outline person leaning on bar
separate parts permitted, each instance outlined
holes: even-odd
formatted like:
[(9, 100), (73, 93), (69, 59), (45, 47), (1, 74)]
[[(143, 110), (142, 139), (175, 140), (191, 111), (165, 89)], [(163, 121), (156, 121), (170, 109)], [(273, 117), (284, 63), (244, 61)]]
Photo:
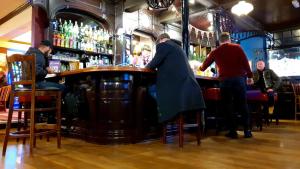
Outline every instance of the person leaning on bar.
[(241, 113), (243, 117), (244, 133), (244, 137), (249, 138), (253, 136), (250, 130), (250, 122), (249, 113), (246, 96), (246, 75), (249, 79), (247, 81), (248, 84), (253, 84), (253, 75), (250, 68), (247, 58), (240, 45), (231, 43), (230, 34), (226, 32), (222, 32), (219, 38), (221, 44), (218, 48), (211, 52), (200, 67), (200, 71), (205, 71), (214, 61), (218, 67), (220, 82), (220, 86), (221, 98), (227, 117), (229, 132), (224, 136), (231, 138), (238, 138), (237, 129), (237, 118), (235, 112), (235, 107)]
[(159, 122), (163, 123), (174, 119), (179, 113), (183, 112), (188, 113), (186, 112), (199, 111), (205, 108), (205, 105), (201, 90), (201, 89), (194, 76), (194, 74), (189, 65), (188, 60), (186, 55), (182, 49), (177, 43), (170, 39), (170, 36), (166, 33), (162, 33), (164, 34), (159, 35), (157, 39), (156, 53), (153, 59), (145, 67), (152, 69), (157, 69), (157, 79), (156, 83), (157, 93), (157, 100), (159, 116)]

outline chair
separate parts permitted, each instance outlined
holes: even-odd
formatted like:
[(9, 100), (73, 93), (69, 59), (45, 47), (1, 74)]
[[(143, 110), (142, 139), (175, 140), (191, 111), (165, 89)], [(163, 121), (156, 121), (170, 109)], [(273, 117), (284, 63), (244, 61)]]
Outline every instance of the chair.
[[(177, 124), (177, 128), (179, 135), (179, 147), (183, 148), (184, 136), (184, 127), (191, 126), (191, 124), (184, 124), (184, 117), (183, 113), (180, 113), (175, 119), (175, 120)], [(201, 137), (202, 133), (201, 128), (201, 118), (202, 116), (200, 111), (197, 111), (196, 114), (196, 123), (197, 131), (196, 135), (197, 139), (197, 145), (200, 145), (201, 141)], [(166, 144), (167, 132), (167, 127), (168, 123), (173, 122), (171, 121), (163, 124), (163, 128), (162, 143), (165, 144)]]
[(300, 115), (300, 85), (299, 81), (298, 83), (293, 82), (295, 83), (292, 83), (293, 93), (294, 91), (295, 103), (295, 120), (297, 120), (297, 115)]
[[(35, 84), (36, 77), (35, 73), (36, 71), (35, 64), (36, 66), (35, 56), (28, 56), (17, 54), (7, 57), (7, 61), (10, 75), (12, 80), (9, 107), (8, 119), (4, 139), (2, 152), (2, 156), (5, 156), (7, 147), (8, 141), (10, 137), (15, 138), (23, 138), (30, 137), (30, 154), (32, 155), (35, 144), (35, 137), (38, 136), (47, 135), (51, 133), (57, 133), (57, 147), (60, 148), (61, 144), (61, 137), (60, 133), (61, 123), (61, 92), (57, 89), (36, 89)], [(13, 111), (21, 111), (30, 113), (30, 119), (29, 130), (25, 130), (13, 132), (10, 132), (12, 119)], [(36, 112), (53, 112), (54, 110), (56, 113), (56, 124), (35, 124), (36, 116)], [(53, 104), (50, 101), (50, 107), (36, 107), (36, 99), (38, 102), (40, 98), (52, 97)], [(17, 96), (20, 100), (20, 108), (14, 108), (14, 101)]]
[(6, 105), (9, 98), (9, 95), (11, 91), (11, 86), (4, 86), (0, 88), (0, 111), (6, 111)]

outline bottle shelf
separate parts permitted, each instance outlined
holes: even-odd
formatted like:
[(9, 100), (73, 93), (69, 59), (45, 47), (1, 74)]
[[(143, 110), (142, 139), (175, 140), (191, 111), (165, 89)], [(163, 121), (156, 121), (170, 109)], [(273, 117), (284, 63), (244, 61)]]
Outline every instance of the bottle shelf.
[(82, 55), (82, 54), (91, 55), (99, 55), (104, 56), (113, 57), (113, 54), (104, 53), (100, 53), (89, 51), (80, 50), (78, 49), (68, 48), (57, 46), (55, 46), (53, 47), (55, 51), (71, 52), (74, 53)]

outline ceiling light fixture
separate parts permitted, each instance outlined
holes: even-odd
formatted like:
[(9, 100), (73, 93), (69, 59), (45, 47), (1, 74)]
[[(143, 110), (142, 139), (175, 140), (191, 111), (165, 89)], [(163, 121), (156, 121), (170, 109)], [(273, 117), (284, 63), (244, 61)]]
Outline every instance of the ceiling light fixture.
[(231, 9), (231, 12), (239, 16), (244, 15), (246, 15), (251, 12), (254, 8), (252, 4), (245, 1), (239, 1), (238, 4), (234, 5)]
[(299, 8), (300, 6), (299, 1), (297, 0), (292, 0), (292, 4), (294, 7), (295, 8)]
[(191, 4), (195, 4), (195, 0), (189, 0), (190, 5)]
[(147, 0), (147, 2), (150, 8), (157, 9), (166, 9), (168, 8), (173, 4), (174, 0)]

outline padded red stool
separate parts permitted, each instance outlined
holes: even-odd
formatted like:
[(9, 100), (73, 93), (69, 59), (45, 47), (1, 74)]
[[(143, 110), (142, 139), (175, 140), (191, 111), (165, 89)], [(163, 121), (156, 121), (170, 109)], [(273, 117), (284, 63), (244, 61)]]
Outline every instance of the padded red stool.
[(206, 103), (210, 103), (214, 106), (211, 106), (214, 108), (215, 114), (214, 116), (206, 116), (206, 120), (210, 119), (214, 119), (215, 121), (216, 133), (218, 133), (221, 127), (219, 123), (220, 119), (220, 115), (221, 101), (221, 97), (220, 88), (206, 88), (203, 93), (203, 96)]
[[(263, 93), (259, 90), (250, 90), (248, 91), (247, 92), (247, 100), (249, 104), (254, 104), (258, 105), (257, 110), (258, 116), (259, 116), (257, 120), (258, 124), (258, 125), (260, 128), (261, 131), (262, 129), (262, 122), (263, 116), (261, 108), (261, 106), (267, 103), (268, 101), (268, 97), (266, 93)], [(275, 103), (278, 101), (278, 97), (277, 93), (274, 93), (274, 97)], [(279, 123), (278, 116), (276, 116), (276, 124), (278, 124)], [(269, 119), (264, 119), (267, 120)]]

